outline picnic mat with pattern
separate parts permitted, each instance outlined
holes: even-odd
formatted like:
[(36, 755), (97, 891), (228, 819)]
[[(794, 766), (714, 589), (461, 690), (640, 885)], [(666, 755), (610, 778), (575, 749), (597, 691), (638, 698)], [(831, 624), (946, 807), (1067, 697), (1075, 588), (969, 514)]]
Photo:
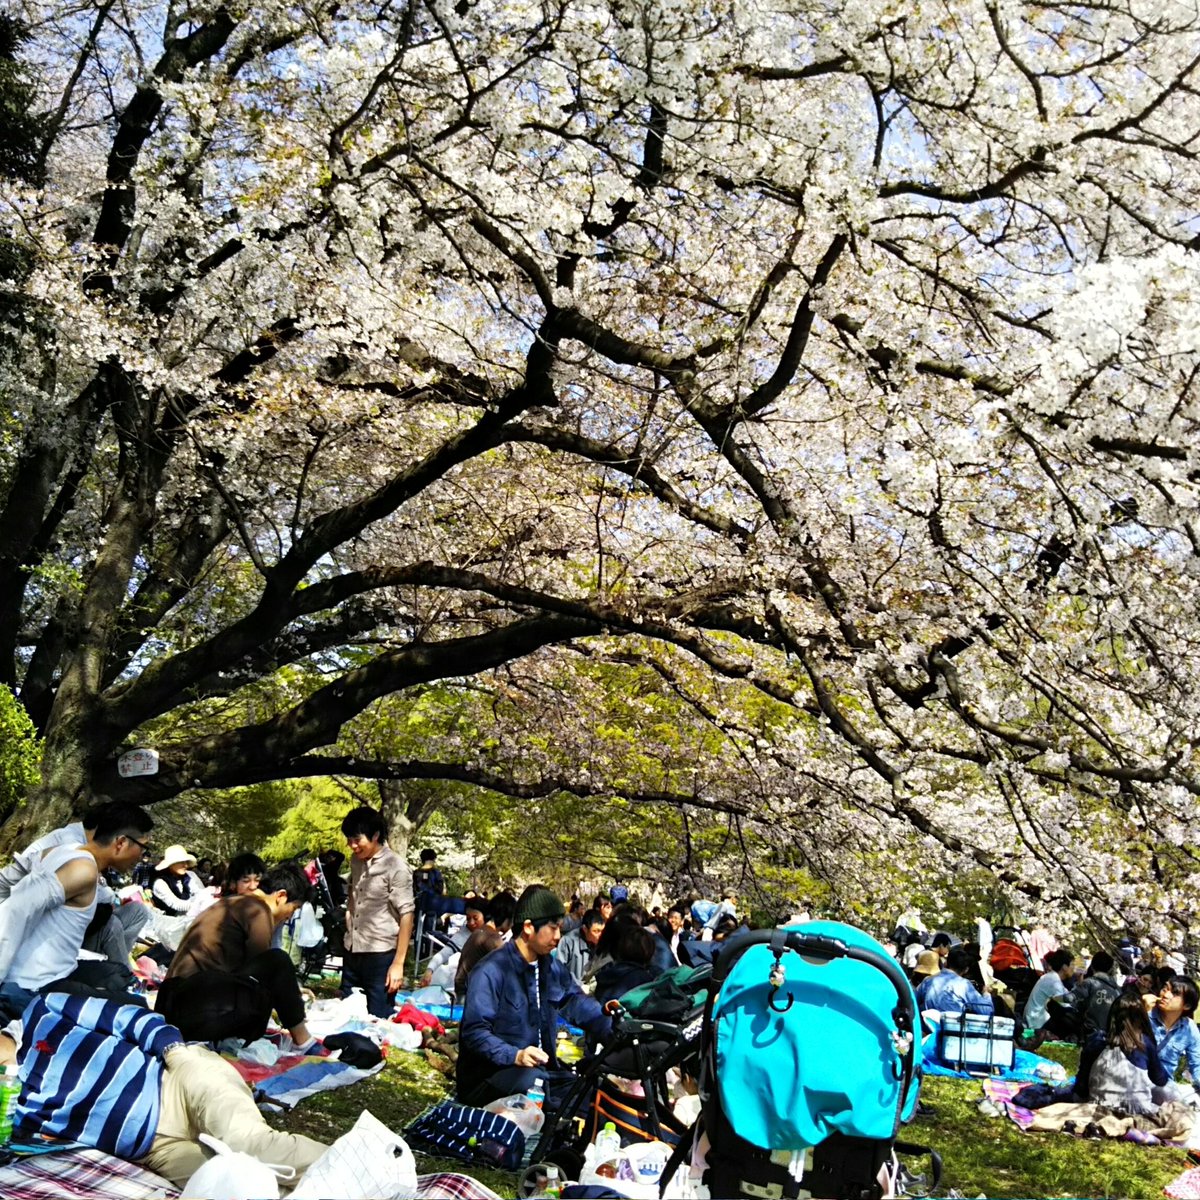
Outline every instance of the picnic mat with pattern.
[(379, 1063), (368, 1069), (361, 1069), (333, 1060), (308, 1058), (282, 1073), (264, 1080), (255, 1087), (256, 1096), (290, 1109), (304, 1099), (314, 1094), (351, 1085), (382, 1071), (384, 1063)]
[[(72, 1151), (28, 1157), (0, 1168), (0, 1195), (6, 1200), (60, 1200), (64, 1196), (76, 1200), (165, 1200), (179, 1196), (179, 1192), (166, 1180), (138, 1166), (95, 1149), (80, 1149)], [(418, 1176), (416, 1200), (501, 1200), (498, 1195), (471, 1177), (455, 1173), (437, 1173)]]
[(162, 1197), (174, 1197), (179, 1194), (170, 1183), (145, 1169), (96, 1149), (84, 1148), (60, 1153), (44, 1154), (23, 1158), (0, 1168), (0, 1195), (6, 1200), (58, 1200), (62, 1197), (75, 1197), (90, 1200), (157, 1200)]

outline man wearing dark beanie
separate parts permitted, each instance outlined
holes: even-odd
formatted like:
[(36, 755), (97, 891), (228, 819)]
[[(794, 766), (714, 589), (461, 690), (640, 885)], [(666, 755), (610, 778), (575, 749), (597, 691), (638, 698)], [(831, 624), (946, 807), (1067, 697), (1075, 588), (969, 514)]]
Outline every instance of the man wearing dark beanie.
[(611, 1030), (611, 1021), (597, 1002), (583, 993), (568, 969), (551, 956), (561, 936), (564, 907), (556, 895), (544, 885), (531, 885), (519, 896), (513, 925), (514, 939), (485, 957), (470, 975), (460, 1035), (460, 1050), (456, 1071), (457, 1098), (464, 1104), (481, 1105), (502, 1097), (527, 1092), (537, 1079), (543, 1080), (547, 1108), (557, 1107), (574, 1077), (571, 1072), (559, 1070), (555, 1050), (559, 1015), (601, 1041)]

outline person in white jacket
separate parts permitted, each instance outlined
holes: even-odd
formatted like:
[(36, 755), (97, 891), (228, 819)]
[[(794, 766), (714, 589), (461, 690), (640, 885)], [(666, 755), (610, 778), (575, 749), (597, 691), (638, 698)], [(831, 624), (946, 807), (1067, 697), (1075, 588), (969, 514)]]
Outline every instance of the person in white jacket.
[[(16, 854), (11, 862), (0, 868), (0, 903), (7, 901), (13, 889), (30, 873), (46, 852), (62, 845), (82, 845), (100, 824), (132, 822), (144, 839), (154, 826), (151, 819), (140, 807), (123, 802), (107, 801), (88, 809), (80, 819), (44, 835)], [(97, 884), (97, 904), (111, 907), (110, 919), (87, 935), (82, 948), (102, 954), (111, 961), (126, 964), (140, 933), (150, 921), (151, 911), (142, 903), (123, 904), (102, 877)]]
[(9, 1019), (19, 1015), (37, 991), (70, 975), (75, 969), (79, 950), (96, 913), (102, 871), (107, 869), (128, 870), (137, 861), (146, 845), (142, 840), (153, 823), (145, 812), (135, 806), (115, 805), (106, 812), (82, 842), (64, 842), (49, 849), (31, 862), (30, 868), (0, 905), (0, 1014)]
[(197, 860), (181, 845), (176, 844), (169, 847), (155, 868), (156, 878), (151, 890), (154, 904), (159, 910), (178, 916), (193, 912), (198, 898), (206, 894), (205, 886), (193, 868)]

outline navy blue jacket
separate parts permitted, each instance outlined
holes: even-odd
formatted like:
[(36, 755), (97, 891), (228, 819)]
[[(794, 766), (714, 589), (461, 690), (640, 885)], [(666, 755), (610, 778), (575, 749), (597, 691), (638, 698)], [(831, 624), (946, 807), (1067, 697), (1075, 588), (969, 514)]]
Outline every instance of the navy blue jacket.
[[(456, 1068), (460, 1089), (514, 1064), (518, 1051), (529, 1045), (539, 1045), (549, 1055), (548, 1069), (557, 1067), (555, 1049), (559, 1016), (601, 1040), (611, 1032), (611, 1020), (595, 1000), (583, 993), (568, 969), (549, 955), (539, 960), (536, 968), (521, 957), (514, 939), (483, 958), (471, 973), (460, 1031), (460, 1054)], [(540, 982), (540, 996), (534, 993), (535, 978)]]

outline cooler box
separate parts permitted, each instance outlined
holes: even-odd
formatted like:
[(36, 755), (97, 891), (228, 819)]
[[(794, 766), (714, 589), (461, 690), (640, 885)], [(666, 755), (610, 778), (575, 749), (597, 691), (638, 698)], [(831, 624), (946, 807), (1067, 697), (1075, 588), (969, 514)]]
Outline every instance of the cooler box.
[(988, 1072), (1006, 1069), (1013, 1065), (1015, 1050), (1014, 1044), (1015, 1024), (1011, 1018), (977, 1014), (943, 1013), (941, 1020), (939, 1054), (944, 1063), (962, 1070)]

